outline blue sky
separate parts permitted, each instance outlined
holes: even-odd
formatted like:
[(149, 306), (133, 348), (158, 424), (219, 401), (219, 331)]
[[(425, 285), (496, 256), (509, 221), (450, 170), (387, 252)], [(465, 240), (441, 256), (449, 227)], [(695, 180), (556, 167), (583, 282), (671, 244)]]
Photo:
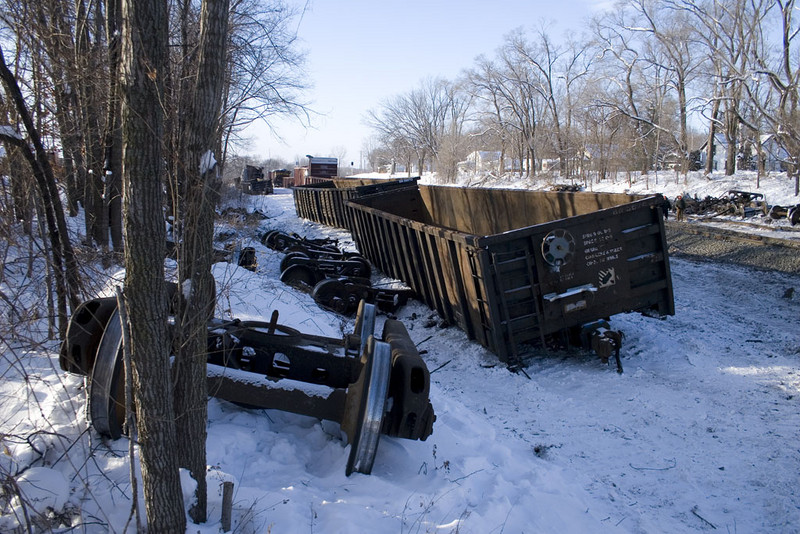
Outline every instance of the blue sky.
[(425, 79), (439, 77), (455, 79), (461, 71), (472, 66), (476, 57), (482, 54), (492, 57), (507, 35), (518, 27), (533, 32), (544, 24), (553, 39), (559, 39), (568, 31), (585, 31), (585, 20), (608, 3), (604, 0), (499, 0), (493, 1), (351, 0), (286, 0), (307, 8), (297, 28), (302, 48), (307, 51), (307, 74), (313, 87), (306, 95), (317, 115), (313, 116), (311, 127), (305, 128), (296, 121), (273, 120), (272, 125), (284, 139), (284, 143), (271, 136), (262, 124), (249, 129), (252, 145), (248, 152), (259, 157), (280, 157), (292, 162), (299, 156), (307, 154), (318, 156), (339, 155), (344, 149), (347, 165), (352, 160), (358, 167), (364, 140), (372, 134), (363, 121), (368, 109), (377, 109), (381, 102), (414, 89)]

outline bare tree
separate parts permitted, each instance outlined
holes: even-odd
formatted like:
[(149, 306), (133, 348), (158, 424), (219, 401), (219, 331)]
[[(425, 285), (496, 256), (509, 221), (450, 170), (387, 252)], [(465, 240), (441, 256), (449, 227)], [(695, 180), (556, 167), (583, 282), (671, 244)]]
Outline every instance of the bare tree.
[(572, 43), (563, 49), (554, 43), (545, 30), (538, 32), (536, 44), (532, 46), (524, 39), (516, 37), (509, 43), (518, 57), (532, 67), (534, 76), (533, 81), (533, 89), (539, 94), (549, 114), (554, 135), (556, 152), (560, 161), (561, 173), (569, 174), (568, 159), (573, 151), (569, 141), (573, 111), (571, 103), (573, 88), (589, 71), (591, 60), (587, 54), (587, 45)]
[(689, 154), (688, 110), (688, 87), (696, 75), (699, 63), (695, 51), (695, 45), (698, 40), (694, 27), (684, 14), (671, 10), (666, 10), (660, 0), (631, 0), (630, 5), (636, 17), (633, 25), (626, 27), (626, 31), (644, 34), (647, 38), (644, 49), (644, 57), (649, 63), (669, 73), (663, 79), (664, 83), (674, 91), (678, 105), (678, 132), (674, 135), (680, 160), (680, 170), (684, 173), (688, 172)]
[(340, 167), (345, 167), (345, 161), (347, 157), (347, 148), (342, 145), (336, 145), (331, 148), (329, 154), (330, 152), (330, 157), (336, 157)]
[[(671, 18), (658, 1), (638, 0), (625, 5), (617, 12), (606, 15), (596, 22), (595, 29), (602, 55), (609, 70), (605, 75), (609, 88), (604, 96), (599, 96), (596, 105), (607, 106), (634, 121), (636, 143), (641, 143), (638, 153), (649, 158), (642, 162), (642, 169), (654, 166), (657, 170), (663, 163), (662, 145), (666, 145), (676, 151), (678, 158), (678, 170), (688, 171), (689, 145), (687, 94), (688, 83), (696, 75), (697, 63), (694, 59), (689, 25), (684, 21)], [(625, 78), (616, 79), (613, 71), (620, 66), (624, 67)]]
[(73, 310), (80, 304), (82, 295), (81, 283), (76, 260), (69, 236), (54, 173), (47, 153), (16, 77), (7, 66), (2, 47), (0, 47), (0, 77), (29, 140), (25, 141), (22, 135), (5, 131), (0, 134), (0, 140), (19, 149), (30, 166), (38, 187), (39, 196), (43, 207), (52, 246), (51, 253), (58, 299), (59, 329), (62, 335), (66, 333), (67, 315), (67, 301)]
[(109, 85), (103, 82), (108, 74), (105, 63), (104, 22), (100, 2), (93, 2), (87, 5), (86, 0), (77, 0), (75, 16), (75, 60), (76, 76), (79, 81), (76, 88), (79, 105), (79, 125), (82, 135), (85, 158), (87, 169), (84, 196), (86, 233), (87, 242), (94, 242), (105, 251), (108, 247), (108, 217), (107, 200), (104, 195), (103, 144), (104, 119), (106, 106), (104, 90)]
[[(230, 5), (229, 38), (227, 44), (228, 55), (222, 115), (222, 143), (220, 163), (223, 168), (229, 146), (240, 140), (241, 133), (249, 124), (260, 120), (270, 127), (271, 118), (277, 116), (292, 116), (305, 123), (311, 118), (308, 104), (301, 96), (310, 85), (305, 74), (305, 54), (299, 50), (296, 32), (291, 23), (299, 15), (299, 11), (282, 0), (232, 0)], [(272, 131), (275, 136), (280, 137), (280, 132)]]
[(452, 83), (442, 85), (443, 99), (443, 123), (440, 130), (436, 158), (437, 172), (444, 176), (445, 182), (452, 182), (456, 179), (458, 163), (463, 160), (466, 155), (468, 137), (465, 130), (469, 115), (472, 99), (468, 92), (463, 90), (460, 83)]
[(164, 119), (163, 114), (164, 78), (161, 74), (167, 71), (167, 0), (138, 0), (122, 3), (122, 69), (121, 92), (123, 100), (123, 149), (125, 257), (126, 273), (125, 301), (128, 310), (138, 433), (147, 519), (150, 531), (162, 533), (185, 533), (186, 525), (178, 467), (177, 444), (169, 366), (169, 340), (167, 328), (168, 302), (163, 268), (165, 248), (153, 244), (166, 242), (163, 214), (164, 198), (162, 188), (164, 169), (162, 145)]
[[(117, 0), (90, 2), (83, 0), (71, 3), (58, 0), (5, 0), (5, 21), (24, 44), (25, 51), (40, 67), (31, 80), (37, 88), (44, 88), (36, 107), (45, 110), (57, 119), (58, 131), (54, 133), (63, 154), (67, 199), (70, 215), (77, 215), (79, 203), (83, 206), (87, 242), (107, 249), (110, 226), (114, 248), (119, 252), (122, 246), (121, 221), (118, 99), (114, 95), (114, 83), (118, 46), (111, 46), (119, 37), (114, 25), (106, 16), (118, 18)], [(110, 121), (114, 123), (105, 133)]]
[(386, 147), (377, 136), (372, 136), (364, 141), (362, 147), (362, 153), (366, 158), (367, 163), (371, 171), (380, 171), (383, 166), (390, 163), (391, 158), (387, 153)]
[[(47, 222), (62, 333), (66, 326), (68, 302), (74, 310), (82, 296), (56, 182), (41, 132), (63, 147), (71, 212), (76, 213), (81, 202), (87, 211), (87, 238), (102, 246), (109, 235), (106, 216), (123, 197), (124, 236), (111, 235), (115, 246), (125, 243), (126, 301), (130, 310), (138, 429), (149, 525), (152, 532), (182, 532), (186, 529), (177, 466), (184, 464), (199, 484), (191, 512), (194, 521), (205, 520), (206, 326), (214, 304), (214, 283), (210, 270), (214, 210), (213, 190), (218, 178), (212, 156), (225, 153), (222, 138), (253, 118), (304, 110), (294, 91), (304, 87), (299, 69), (303, 56), (294, 52), (295, 35), (288, 31), (291, 12), (281, 0), (239, 2), (232, 9), (228, 0), (170, 3), (165, 0), (127, 1), (2, 0), (1, 17), (17, 38), (15, 61), (29, 69), (8, 70), (0, 48), (0, 71), (14, 114), (3, 113), (16, 128), (3, 127), (0, 134), (16, 156), (26, 156), (42, 199), (39, 219)], [(167, 301), (163, 270), (164, 247), (152, 245), (166, 241), (163, 215), (165, 162), (180, 171), (183, 233), (179, 261), (179, 277), (186, 292), (177, 316), (182, 333), (175, 348), (177, 381), (173, 397), (168, 355), (173, 348), (167, 332)], [(165, 129), (165, 113), (182, 118), (168, 129), (181, 144), (170, 142)], [(174, 68), (170, 68), (169, 24), (174, 22), (175, 35)], [(230, 32), (229, 14), (235, 12), (241, 33)], [(124, 196), (112, 180), (124, 177)], [(33, 205), (20, 196), (20, 208), (31, 210)], [(236, 42), (239, 55), (225, 56)], [(177, 441), (175, 413), (182, 431)], [(52, 129), (52, 116), (57, 118), (58, 129)]]
[(499, 148), (498, 166), (497, 173), (504, 173), (506, 155), (510, 147), (510, 139), (512, 134), (507, 116), (509, 105), (502, 87), (502, 76), (496, 64), (487, 58), (480, 55), (476, 61), (476, 66), (466, 73), (466, 79), (467, 89), (473, 97), (473, 101), (476, 106), (476, 119), (478, 126), (477, 138), (488, 140), (488, 146), (492, 148)]
[(798, 117), (800, 98), (800, 90), (798, 82), (800, 78), (800, 67), (796, 66), (797, 38), (800, 29), (793, 17), (796, 7), (794, 0), (773, 0), (780, 20), (780, 46), (774, 61), (769, 56), (759, 53), (755, 58), (751, 73), (757, 79), (766, 80), (772, 91), (771, 99), (761, 100), (756, 87), (752, 82), (744, 85), (752, 105), (756, 107), (775, 133), (777, 138), (788, 154), (790, 173), (794, 178), (796, 196), (800, 194), (800, 123)]
[[(668, 0), (666, 5), (677, 11), (689, 13), (702, 30), (698, 34), (701, 43), (705, 45), (709, 70), (707, 77), (713, 90), (708, 141), (708, 162), (710, 166), (716, 131), (721, 130), (725, 136), (727, 147), (726, 174), (732, 175), (737, 167), (737, 154), (744, 154), (739, 148), (741, 134), (739, 126), (743, 124), (749, 127), (753, 136), (759, 137), (760, 131), (757, 125), (744, 118), (746, 73), (754, 58), (763, 54), (763, 43), (762, 22), (767, 10), (767, 0), (708, 0), (704, 1)], [(708, 165), (706, 171), (711, 171)]]
[[(794, 66), (797, 49), (798, 26), (793, 16), (797, 8), (794, 1), (772, 0), (766, 1), (712, 0), (706, 2), (676, 2), (677, 6), (693, 14), (704, 26), (703, 34), (711, 36), (707, 41), (714, 58), (725, 111), (724, 124), (729, 151), (726, 169), (731, 172), (736, 154), (750, 151), (744, 149), (736, 150), (736, 126), (743, 123), (752, 133), (753, 140), (745, 145), (754, 145), (761, 165), (761, 141), (762, 123), (772, 133), (788, 154), (787, 164), (795, 182), (795, 195), (800, 194), (800, 129), (797, 124), (798, 100), (797, 81), (800, 77), (800, 69)], [(779, 45), (770, 48), (767, 40), (776, 35)]]
[(190, 515), (195, 522), (204, 522), (206, 518), (206, 456), (205, 452), (207, 409), (206, 368), (207, 348), (207, 325), (212, 316), (216, 294), (211, 269), (213, 257), (213, 228), (215, 203), (212, 184), (216, 177), (214, 154), (219, 152), (220, 114), (224, 84), (229, 5), (228, 0), (204, 0), (200, 18), (200, 36), (198, 60), (183, 133), (185, 149), (179, 164), (183, 166), (184, 190), (181, 225), (183, 229), (178, 249), (179, 284), (183, 291), (179, 306), (178, 342), (173, 372), (175, 377), (175, 400), (181, 465), (189, 470), (196, 483), (195, 500), (190, 509)]
[(654, 163), (655, 151), (654, 135), (657, 122), (655, 112), (661, 108), (659, 96), (664, 93), (651, 83), (652, 78), (645, 74), (645, 62), (641, 57), (635, 36), (625, 30), (627, 26), (624, 11), (606, 13), (592, 22), (596, 40), (597, 54), (601, 61), (596, 63), (597, 71), (594, 79), (598, 89), (595, 93), (594, 106), (609, 108), (628, 118), (630, 124), (628, 137), (632, 156), (628, 163), (646, 175)]
[[(70, 21), (74, 18), (68, 7), (62, 2), (51, 2), (52, 10), (43, 9), (36, 14), (39, 21), (35, 28), (51, 28), (52, 31), (40, 30), (31, 38), (36, 39), (38, 33), (52, 66), (50, 75), (53, 81), (56, 115), (59, 125), (63, 159), (66, 173), (67, 191), (71, 215), (77, 215), (79, 203), (86, 208), (85, 194), (87, 177), (84, 153), (84, 140), (79, 124), (79, 104), (77, 92), (71, 89), (80, 82), (76, 70), (72, 68), (75, 51), (73, 30)], [(44, 8), (45, 3), (38, 3), (39, 8)]]
[[(415, 153), (418, 171), (422, 173), (429, 158), (436, 161), (439, 155), (441, 141), (447, 133), (461, 131), (465, 117), (467, 104), (457, 92), (453, 84), (445, 79), (427, 79), (419, 87), (404, 95), (399, 95), (382, 103), (378, 109), (367, 111), (367, 123), (375, 130), (388, 146), (395, 147), (395, 151)], [(446, 169), (445, 174), (448, 179), (454, 175), (454, 169)]]
[(121, 102), (119, 85), (120, 53), (121, 49), (120, 30), (122, 24), (121, 15), (121, 0), (106, 0), (106, 33), (108, 41), (107, 52), (107, 59), (109, 67), (107, 105), (104, 138), (104, 198), (108, 208), (108, 222), (113, 249), (117, 252), (122, 252), (123, 248), (122, 223), (122, 143)]
[(544, 108), (540, 93), (536, 89), (536, 77), (529, 64), (518, 57), (514, 42), (523, 38), (512, 34), (507, 40), (500, 52), (500, 60), (502, 64), (499, 81), (496, 87), (504, 102), (504, 114), (510, 118), (506, 122), (510, 129), (516, 133), (516, 154), (521, 163), (520, 170), (524, 170), (526, 163), (529, 176), (533, 176), (537, 167), (537, 141), (539, 133), (539, 127)]
[(597, 183), (605, 179), (613, 172), (617, 171), (622, 153), (620, 142), (629, 130), (629, 120), (611, 108), (604, 106), (591, 105), (597, 98), (593, 92), (602, 92), (605, 88), (599, 83), (594, 83), (591, 90), (587, 90), (581, 95), (585, 100), (584, 105), (576, 106), (574, 129), (574, 141), (581, 156), (578, 160), (585, 185), (591, 181), (590, 173), (595, 171)]

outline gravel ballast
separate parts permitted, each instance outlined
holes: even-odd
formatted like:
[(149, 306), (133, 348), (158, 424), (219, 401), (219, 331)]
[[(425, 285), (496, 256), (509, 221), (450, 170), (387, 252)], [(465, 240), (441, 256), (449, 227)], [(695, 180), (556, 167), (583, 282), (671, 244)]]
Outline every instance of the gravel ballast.
[(800, 240), (769, 237), (754, 233), (718, 228), (699, 223), (680, 223), (668, 220), (666, 227), (670, 255), (675, 256), (724, 262), (789, 273), (800, 274)]

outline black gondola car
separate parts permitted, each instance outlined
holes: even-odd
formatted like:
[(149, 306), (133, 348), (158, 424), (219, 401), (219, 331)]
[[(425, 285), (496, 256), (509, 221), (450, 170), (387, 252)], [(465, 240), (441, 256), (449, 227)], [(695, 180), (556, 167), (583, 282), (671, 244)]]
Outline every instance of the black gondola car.
[(387, 275), (404, 281), (447, 322), (458, 326), (505, 361), (517, 362), (526, 351), (523, 344), (545, 340), (545, 336), (563, 332), (573, 339), (593, 328), (603, 328), (607, 317), (632, 310), (659, 316), (674, 315), (674, 300), (660, 196), (638, 197), (621, 194), (570, 192), (537, 192), (514, 190), (422, 186), (360, 197), (347, 202), (352, 217), (351, 230), (359, 252)]
[(526, 353), (525, 343), (540, 342), (546, 345), (545, 336), (561, 333), (574, 340), (607, 325), (607, 317), (632, 310), (659, 316), (674, 315), (674, 300), (662, 209), (663, 197), (589, 192), (546, 192), (416, 185), (416, 178), (409, 183), (379, 186), (373, 180), (368, 187), (355, 180), (345, 179), (293, 189), (297, 215), (320, 223), (349, 229), (361, 254), (386, 274), (403, 281), (447, 322), (458, 326), (505, 361), (516, 362)]

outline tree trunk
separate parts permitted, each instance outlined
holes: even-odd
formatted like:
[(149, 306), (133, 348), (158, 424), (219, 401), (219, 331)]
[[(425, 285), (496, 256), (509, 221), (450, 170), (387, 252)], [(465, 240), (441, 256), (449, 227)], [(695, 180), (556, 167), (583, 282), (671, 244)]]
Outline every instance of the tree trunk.
[(49, 24), (36, 25), (34, 31), (40, 35), (44, 51), (49, 59), (50, 76), (53, 86), (53, 97), (55, 104), (55, 117), (57, 121), (62, 149), (69, 216), (78, 215), (78, 206), (83, 200), (83, 183), (79, 183), (76, 170), (83, 165), (80, 150), (80, 136), (76, 121), (76, 112), (77, 108), (74, 88), (79, 84), (75, 80), (74, 66), (75, 60), (72, 38), (74, 25), (68, 22), (69, 6), (65, 3), (50, 3), (46, 6), (39, 2), (36, 17), (41, 20), (49, 20)]
[[(76, 62), (83, 81), (77, 85), (83, 146), (87, 171), (84, 193), (86, 232), (87, 244), (94, 243), (105, 251), (108, 247), (108, 199), (104, 197), (104, 183), (102, 134), (101, 119), (102, 94), (98, 90), (97, 83), (93, 80), (102, 79), (103, 74), (97, 58), (98, 54), (97, 45), (92, 46), (92, 20), (96, 22), (100, 14), (96, 3), (90, 4), (95, 10), (94, 14), (90, 14), (83, 0), (77, 0), (76, 5), (77, 24), (79, 29), (76, 33)], [(95, 34), (95, 42), (99, 40), (99, 36)]]
[(0, 76), (31, 141), (34, 149), (20, 139), (7, 139), (17, 144), (30, 164), (42, 198), (53, 248), (53, 260), (59, 264), (53, 267), (59, 270), (56, 280), (65, 278), (64, 289), (60, 297), (68, 300), (73, 310), (80, 304), (82, 289), (75, 256), (70, 241), (63, 209), (50, 161), (39, 136), (16, 79), (6, 65), (2, 47), (0, 47)]
[[(57, 313), (59, 321), (59, 329), (60, 337), (64, 339), (68, 323), (67, 304), (67, 296), (68, 292), (65, 274), (63, 254), (54, 213), (54, 208), (45, 184), (46, 180), (35, 156), (25, 141), (16, 144), (31, 167), (39, 190), (51, 243), (50, 256), (56, 289), (57, 305)], [(12, 140), (0, 133), (0, 139), (7, 142), (13, 142)], [(72, 303), (72, 310), (76, 308), (78, 304)]]
[(713, 171), (713, 161), (715, 148), (716, 123), (719, 111), (720, 103), (719, 99), (713, 100), (711, 116), (709, 123), (709, 133), (706, 148), (706, 159), (705, 170), (704, 172), (706, 176), (710, 176)]
[(69, 215), (73, 217), (78, 215), (78, 206), (81, 199), (77, 183), (73, 154), (74, 148), (71, 143), (73, 136), (70, 117), (70, 112), (68, 104), (68, 96), (66, 95), (65, 82), (59, 79), (54, 81), (54, 97), (56, 109), (55, 114), (60, 134), (62, 147), (62, 157), (64, 165), (64, 169), (66, 188), (66, 196)]
[(125, 295), (129, 319), (134, 386), (136, 393), (136, 410), (146, 514), (149, 532), (185, 534), (186, 525), (177, 457), (177, 443), (169, 372), (168, 306), (164, 275), (164, 246), (153, 246), (166, 241), (163, 213), (164, 196), (162, 192), (163, 164), (163, 113), (160, 103), (163, 97), (163, 75), (166, 71), (168, 55), (168, 13), (166, 0), (139, 0), (122, 2), (122, 68), (121, 85), (123, 100), (123, 172), (125, 192), (123, 206), (125, 241), (126, 284)]
[(109, 44), (108, 48), (109, 66), (109, 98), (107, 108), (105, 143), (105, 155), (104, 169), (106, 174), (105, 185), (105, 196), (108, 207), (108, 221), (113, 250), (121, 254), (123, 250), (122, 221), (122, 149), (121, 104), (119, 82), (120, 40), (119, 32), (121, 24), (120, 16), (121, 8), (121, 0), (108, 0), (106, 21)]
[(184, 291), (180, 318), (179, 341), (174, 370), (175, 382), (175, 400), (179, 440), (180, 464), (189, 470), (197, 484), (194, 501), (189, 511), (191, 519), (197, 523), (206, 521), (207, 494), (206, 479), (207, 367), (206, 363), (207, 341), (207, 324), (213, 313), (215, 300), (215, 285), (212, 275), (214, 206), (213, 183), (215, 176), (213, 156), (221, 135), (220, 114), (224, 81), (229, 5), (229, 0), (207, 0), (202, 3), (199, 56), (196, 78), (186, 115), (185, 130), (181, 134), (187, 144), (180, 164), (184, 166), (185, 191), (184, 202), (183, 238), (179, 251), (179, 266), (181, 286), (191, 288)]
[(688, 173), (689, 163), (687, 113), (687, 102), (685, 80), (682, 76), (679, 76), (678, 83), (679, 105), (680, 137), (679, 141), (680, 145), (680, 171), (685, 177)]
[(738, 119), (732, 110), (728, 110), (726, 113), (726, 129), (725, 133), (726, 141), (728, 146), (726, 156), (725, 172), (726, 176), (731, 176), (735, 173), (737, 165), (736, 165), (738, 149)]
[[(22, 223), (24, 233), (32, 236), (32, 222), (34, 218), (34, 206), (33, 197), (31, 193), (33, 185), (27, 173), (21, 172), (9, 176), (10, 194), (11, 199), (10, 203), (14, 219)], [(15, 147), (7, 151), (6, 161), (8, 169), (21, 168), (28, 163), (23, 160), (21, 151)], [(0, 110), (0, 116), (5, 124), (12, 124), (7, 112)], [(7, 191), (5, 182), (2, 182), (4, 199), (7, 199)], [(0, 282), (4, 278), (0, 269)], [(7, 148), (13, 145), (7, 143)]]

